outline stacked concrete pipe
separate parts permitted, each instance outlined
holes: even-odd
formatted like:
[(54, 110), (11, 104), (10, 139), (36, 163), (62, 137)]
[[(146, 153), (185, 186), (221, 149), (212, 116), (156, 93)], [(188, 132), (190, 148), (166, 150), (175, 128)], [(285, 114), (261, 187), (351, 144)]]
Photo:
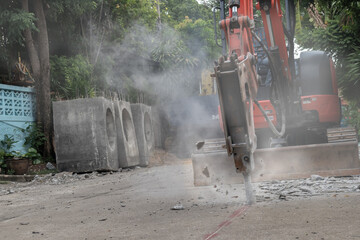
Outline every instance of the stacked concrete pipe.
[(135, 130), (131, 108), (130, 103), (122, 101), (114, 101), (115, 111), (115, 118), (117, 141), (118, 156), (119, 166), (122, 167), (130, 167), (134, 166), (139, 165), (140, 161), (139, 160), (139, 155), (138, 142), (136, 136)]
[(138, 142), (140, 159), (140, 166), (147, 166), (149, 162), (151, 151), (154, 146), (154, 136), (152, 123), (151, 118), (151, 107), (147, 106), (143, 104), (131, 104), (131, 109), (133, 116), (135, 126), (135, 130)]
[(114, 105), (110, 100), (100, 97), (98, 98), (82, 99), (54, 102), (53, 105), (54, 135), (57, 167), (59, 171), (88, 172), (98, 170), (117, 170), (119, 166), (118, 160), (117, 141), (115, 119), (115, 112)]

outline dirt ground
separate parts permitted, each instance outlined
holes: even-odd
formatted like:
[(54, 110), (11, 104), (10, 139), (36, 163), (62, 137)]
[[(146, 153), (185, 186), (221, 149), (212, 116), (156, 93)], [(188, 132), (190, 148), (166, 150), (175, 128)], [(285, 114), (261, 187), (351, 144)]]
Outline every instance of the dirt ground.
[[(302, 182), (287, 181), (259, 184), (255, 186), (258, 202), (252, 206), (245, 206), (244, 190), (242, 185), (222, 185), (203, 187), (194, 187), (191, 160), (177, 160), (168, 155), (169, 159), (157, 160), (151, 167), (107, 174), (72, 175), (68, 172), (36, 179), (33, 183), (18, 183), (0, 184), (0, 239), (209, 239), (356, 239), (360, 239), (360, 177), (341, 179), (309, 179)], [(183, 210), (172, 210), (173, 206), (183, 207)]]

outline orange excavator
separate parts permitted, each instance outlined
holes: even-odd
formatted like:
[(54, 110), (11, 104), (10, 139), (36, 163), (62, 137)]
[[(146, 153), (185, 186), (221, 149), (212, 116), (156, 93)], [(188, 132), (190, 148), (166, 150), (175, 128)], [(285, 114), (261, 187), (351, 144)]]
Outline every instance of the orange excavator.
[(197, 143), (197, 150), (192, 156), (195, 185), (209, 185), (219, 181), (225, 183), (242, 182), (235, 172), (243, 174), (248, 203), (254, 202), (253, 191), (251, 185), (252, 180), (261, 181), (280, 179), (305, 178), (313, 174), (337, 176), (360, 174), (360, 166), (356, 131), (352, 128), (340, 129), (341, 105), (339, 98), (333, 61), (324, 52), (318, 51), (302, 52), (299, 59), (294, 59), (295, 5), (291, 0), (285, 0), (286, 16), (286, 27), (283, 21), (283, 14), (279, 0), (258, 0), (256, 7), (261, 13), (265, 39), (259, 37), (255, 28), (253, 0), (229, 0), (227, 12), (225, 9), (226, 5), (224, 0), (220, 0), (220, 19), (219, 26), (221, 30), (223, 54), (216, 63), (212, 76), (216, 78), (217, 91), (220, 105), (219, 110), (220, 122), (224, 135), (224, 139), (209, 139)]

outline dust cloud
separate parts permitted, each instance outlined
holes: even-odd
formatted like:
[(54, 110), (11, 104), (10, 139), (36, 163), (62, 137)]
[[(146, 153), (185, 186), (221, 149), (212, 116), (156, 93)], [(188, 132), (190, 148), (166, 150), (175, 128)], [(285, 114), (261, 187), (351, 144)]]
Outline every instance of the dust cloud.
[[(151, 97), (156, 96), (156, 102), (142, 102), (156, 107), (160, 110), (169, 124), (162, 126), (167, 133), (167, 137), (164, 144), (165, 149), (182, 159), (189, 158), (194, 150), (197, 141), (215, 137), (224, 137), (220, 129), (218, 111), (218, 95), (204, 96), (199, 96), (201, 75), (203, 69), (209, 69), (208, 63), (210, 61), (200, 47), (198, 51), (190, 53), (183, 49), (189, 44), (202, 44), (193, 42), (189, 43), (185, 42), (174, 29), (164, 25), (155, 33), (138, 24), (132, 27), (120, 43), (104, 43), (102, 49), (98, 54), (99, 61), (106, 65), (106, 72), (104, 82), (112, 91), (117, 92), (119, 96), (125, 96), (131, 94), (131, 87)], [(176, 181), (172, 190), (175, 194), (191, 195), (195, 193), (185, 191), (181, 186), (193, 186), (193, 179), (189, 183), (189, 178), (182, 173), (190, 170), (185, 167), (178, 172), (177, 176), (167, 176), (167, 182), (184, 177), (181, 181)]]
[(99, 59), (106, 67), (106, 73), (103, 82), (114, 92), (118, 93), (123, 99), (128, 100), (127, 96), (134, 94), (134, 91), (142, 93), (149, 98), (139, 102), (158, 107), (166, 117), (169, 126), (167, 130), (169, 135), (167, 148), (173, 152), (179, 157), (189, 157), (195, 147), (195, 143), (208, 137), (219, 136), (220, 130), (217, 111), (218, 101), (217, 96), (199, 96), (201, 76), (202, 71), (209, 68), (208, 62), (212, 62), (206, 56), (201, 47), (195, 52), (189, 53), (186, 46), (191, 45), (199, 46), (204, 43), (196, 42), (187, 42), (181, 38), (178, 32), (165, 24), (158, 31), (153, 31), (136, 23), (127, 33), (124, 39), (118, 43), (104, 43), (101, 51), (97, 53)]
[(204, 66), (200, 59), (203, 59), (203, 54), (194, 55), (183, 51), (185, 44), (175, 30), (164, 24), (160, 30), (154, 32), (143, 26), (137, 24), (128, 30), (125, 37), (121, 42), (116, 44), (110, 43), (103, 48), (99, 56), (108, 68), (105, 77), (104, 83), (109, 86), (112, 90), (125, 94), (129, 94), (128, 90), (130, 86), (138, 90), (154, 96), (163, 101), (167, 101), (191, 95), (197, 94), (201, 71)]

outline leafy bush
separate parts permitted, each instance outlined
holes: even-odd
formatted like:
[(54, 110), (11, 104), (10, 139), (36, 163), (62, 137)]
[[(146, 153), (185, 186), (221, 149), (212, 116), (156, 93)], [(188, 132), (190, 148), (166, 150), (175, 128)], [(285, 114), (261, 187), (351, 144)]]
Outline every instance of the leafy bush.
[(6, 163), (6, 159), (17, 158), (26, 158), (32, 161), (33, 164), (38, 164), (42, 163), (42, 156), (38, 151), (42, 150), (44, 143), (45, 139), (44, 135), (37, 126), (36, 124), (31, 124), (25, 129), (21, 131), (26, 134), (24, 146), (30, 146), (25, 154), (18, 151), (12, 151), (13, 145), (19, 141), (14, 140), (14, 136), (12, 136), (5, 134), (4, 137), (0, 142), (0, 172), (10, 174), (13, 172)]
[(38, 126), (34, 123), (27, 125), (26, 129), (22, 130), (22, 132), (26, 135), (24, 145), (34, 149), (39, 153), (42, 153), (43, 151), (43, 147), (46, 139), (44, 134)]
[(18, 142), (14, 140), (14, 136), (10, 136), (6, 134), (4, 135), (4, 139), (0, 141), (1, 146), (2, 147), (0, 148), (5, 150), (5, 153), (9, 153), (14, 144)]
[(13, 59), (12, 54), (16, 54), (19, 50), (12, 51), (13, 49), (20, 46), (24, 46), (24, 38), (23, 33), (25, 29), (35, 30), (36, 32), (37, 29), (34, 23), (36, 19), (33, 13), (28, 13), (22, 10), (18, 9), (1, 9), (4, 6), (0, 6), (0, 38), (0, 44), (1, 48), (0, 55), (0, 63), (8, 65), (13, 65)]
[(50, 61), (51, 67), (51, 85), (52, 91), (55, 95), (55, 97), (63, 99), (70, 99), (88, 97), (95, 97), (96, 93), (95, 87), (96, 88), (95, 84), (92, 80), (93, 67), (86, 58), (80, 55), (77, 55), (73, 57), (57, 56), (52, 56)]
[(37, 150), (33, 148), (29, 148), (27, 152), (28, 153), (23, 154), (22, 157), (30, 159), (34, 165), (37, 164), (38, 164), (42, 163), (42, 156), (36, 151)]
[(3, 139), (0, 142), (0, 166), (1, 172), (8, 172), (9, 174), (9, 170), (7, 165), (5, 161), (6, 159), (11, 158), (18, 155), (18, 152), (12, 151), (11, 150), (13, 147), (16, 142), (17, 144), (17, 142), (14, 138), (14, 136), (10, 136), (6, 134), (5, 134)]
[(346, 118), (347, 124), (348, 124), (354, 127), (358, 130), (358, 134), (360, 134), (360, 113), (357, 104), (354, 102), (350, 102), (347, 108), (345, 108), (344, 114), (347, 119)]
[[(5, 149), (0, 149), (0, 169), (6, 169), (7, 167), (6, 163), (5, 162), (5, 158), (6, 154), (4, 150)], [(1, 170), (0, 172), (2, 172)]]
[(337, 76), (339, 80), (339, 85), (345, 98), (348, 100), (356, 102), (360, 107), (360, 98), (359, 94), (360, 86), (359, 76), (360, 70), (360, 41), (358, 35), (360, 28), (360, 4), (356, 1), (344, 1), (346, 0), (332, 1), (318, 0), (316, 5), (319, 11), (324, 18), (325, 28), (315, 27), (310, 25), (306, 28), (302, 29), (302, 32), (296, 36), (297, 41), (302, 47), (325, 51), (328, 53), (335, 59)]

